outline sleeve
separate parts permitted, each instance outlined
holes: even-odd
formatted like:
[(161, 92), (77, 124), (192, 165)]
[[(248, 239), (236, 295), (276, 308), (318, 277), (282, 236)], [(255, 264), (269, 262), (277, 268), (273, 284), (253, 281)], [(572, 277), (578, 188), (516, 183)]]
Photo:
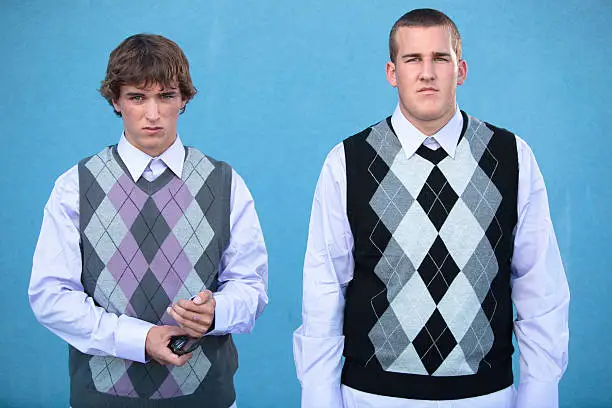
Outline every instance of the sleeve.
[(346, 182), (345, 159), (343, 145), (339, 144), (330, 153), (326, 159), (318, 181), (313, 201), (303, 273), (303, 304), (302, 313), (303, 323), (294, 333), (293, 339), (294, 357), (298, 378), (302, 386), (301, 404), (305, 408), (342, 408), (343, 404), (340, 383), (344, 337), (342, 333), (346, 286), (353, 276), (353, 238), (346, 214)]
[(232, 188), (230, 204), (230, 240), (227, 248), (223, 253), (220, 265), (220, 272), (218, 277), (219, 285), (214, 295), (216, 303), (214, 328), (206, 335), (221, 335), (229, 333), (249, 333), (253, 328), (256, 320), (263, 312), (268, 302), (267, 290), (268, 262), (266, 247), (252, 196), (243, 180), (236, 172), (232, 170)]
[(517, 311), (517, 319), (514, 325), (514, 330), (520, 350), (520, 378), (516, 408), (558, 408), (558, 383), (567, 366), (569, 330), (568, 325), (569, 289), (549, 212), (548, 201), (544, 181), (533, 154), (528, 145), (517, 136), (517, 146), (519, 162), (518, 220), (515, 232), (514, 254), (512, 262), (512, 298)]
[(109, 313), (95, 304), (92, 298), (85, 293), (81, 281), (82, 272), (79, 227), (79, 207), (78, 170), (75, 166), (59, 177), (44, 210), (41, 230), (33, 258), (33, 264), (28, 293), (31, 307), (39, 322), (61, 338), (83, 353), (94, 355), (112, 356), (145, 363), (145, 344), (147, 334), (152, 324), (124, 315)]

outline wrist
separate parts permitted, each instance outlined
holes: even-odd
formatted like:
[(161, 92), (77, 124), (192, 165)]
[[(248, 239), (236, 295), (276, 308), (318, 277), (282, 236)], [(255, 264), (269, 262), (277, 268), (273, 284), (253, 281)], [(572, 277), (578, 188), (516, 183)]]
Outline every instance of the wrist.
[(211, 323), (205, 334), (207, 334), (211, 332), (215, 329), (215, 315), (213, 311), (213, 318)]

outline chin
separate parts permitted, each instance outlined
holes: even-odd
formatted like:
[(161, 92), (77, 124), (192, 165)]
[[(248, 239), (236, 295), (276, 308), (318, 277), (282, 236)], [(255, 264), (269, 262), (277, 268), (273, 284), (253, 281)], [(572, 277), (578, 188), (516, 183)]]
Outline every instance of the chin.
[(417, 118), (422, 121), (428, 121), (426, 122), (439, 120), (443, 115), (439, 112), (420, 112)]
[(446, 106), (440, 106), (432, 107), (428, 109), (423, 109), (419, 112), (424, 119), (429, 118), (426, 120), (436, 120), (441, 118), (447, 115), (453, 111), (454, 105), (452, 107)]

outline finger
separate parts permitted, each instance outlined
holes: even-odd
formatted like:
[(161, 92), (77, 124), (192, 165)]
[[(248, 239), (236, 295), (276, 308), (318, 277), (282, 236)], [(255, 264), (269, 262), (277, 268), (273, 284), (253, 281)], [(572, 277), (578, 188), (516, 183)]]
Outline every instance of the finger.
[(189, 318), (190, 314), (194, 314), (194, 311), (189, 311), (176, 302), (175, 304), (173, 304), (167, 309), (168, 313), (171, 313), (171, 311), (184, 318)]
[(162, 364), (166, 365), (170, 364), (172, 365), (181, 366), (185, 364), (192, 356), (192, 353), (185, 354), (181, 356), (178, 355), (168, 350), (169, 354), (164, 353), (163, 359), (165, 360)]
[[(180, 300), (172, 306), (176, 312), (185, 318), (193, 320), (206, 320), (208, 315), (209, 316), (208, 320), (212, 319), (216, 305), (214, 298), (210, 298), (207, 302), (201, 305), (196, 305), (191, 301), (184, 300)], [(194, 313), (202, 317), (198, 318), (191, 318)]]
[(155, 348), (150, 351), (151, 358), (160, 364), (164, 365), (169, 364), (175, 364), (178, 356), (171, 351), (167, 344), (161, 343), (155, 346)]
[(194, 322), (199, 325), (203, 319), (204, 320), (207, 314), (200, 311), (192, 311), (185, 309), (176, 303), (172, 307), (167, 309), (168, 313), (173, 317), (174, 317), (177, 322), (184, 322), (188, 324), (190, 322)]
[(172, 337), (176, 336), (180, 336), (187, 335), (185, 328), (178, 326), (172, 326), (167, 325), (163, 326), (158, 326), (163, 329), (158, 340), (160, 344), (164, 344), (167, 345), (171, 341)]
[(213, 298), (212, 292), (208, 290), (205, 290), (201, 292), (193, 299), (193, 303), (197, 305), (205, 304), (206, 303), (211, 299)]
[(186, 329), (187, 333), (187, 335), (193, 338), (197, 338), (196, 339), (200, 338), (205, 334), (205, 330), (203, 331), (198, 331), (190, 329)]
[(190, 330), (196, 334), (193, 336), (193, 334), (187, 333), (193, 337), (201, 337), (206, 331), (209, 326), (211, 321), (208, 316), (204, 316), (182, 310), (181, 314), (177, 313), (174, 308), (168, 308), (168, 312), (170, 316), (186, 330)]
[(214, 305), (209, 303), (198, 307), (195, 307), (192, 302), (188, 301), (183, 301), (190, 304), (191, 309), (187, 309), (178, 304), (174, 304), (171, 309), (184, 319), (194, 322), (201, 325), (210, 325), (212, 321), (214, 314)]
[(182, 366), (190, 360), (192, 356), (192, 353), (188, 353), (181, 356), (177, 356), (178, 358), (176, 361), (175, 365), (180, 366)]
[(176, 304), (177, 305), (186, 310), (188, 310), (194, 312), (198, 312), (201, 310), (202, 306), (194, 303), (196, 302), (192, 301), (183, 299), (179, 299)]
[(180, 323), (182, 327), (186, 330), (188, 335), (198, 338), (205, 334), (207, 330), (210, 325), (205, 324), (201, 324), (186, 320), (182, 323)]

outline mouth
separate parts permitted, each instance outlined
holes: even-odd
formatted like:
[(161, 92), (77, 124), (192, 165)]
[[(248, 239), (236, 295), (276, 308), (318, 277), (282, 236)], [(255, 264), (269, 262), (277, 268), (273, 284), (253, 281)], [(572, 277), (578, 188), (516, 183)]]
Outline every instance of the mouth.
[(438, 89), (431, 87), (425, 87), (418, 89), (417, 93), (424, 94), (428, 94), (428, 95), (437, 93), (438, 91)]
[(145, 133), (150, 134), (155, 134), (163, 130), (163, 127), (157, 126), (150, 126), (148, 127), (143, 127), (142, 129)]

